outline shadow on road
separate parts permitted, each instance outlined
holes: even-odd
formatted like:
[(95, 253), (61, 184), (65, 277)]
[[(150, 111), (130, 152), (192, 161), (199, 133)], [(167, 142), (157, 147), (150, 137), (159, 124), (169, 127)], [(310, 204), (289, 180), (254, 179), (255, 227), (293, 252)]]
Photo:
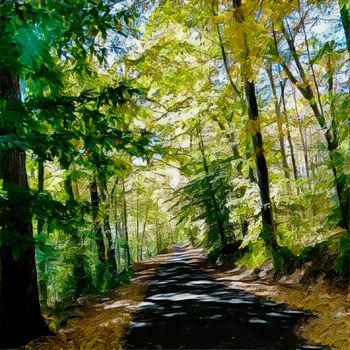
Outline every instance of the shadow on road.
[(212, 279), (197, 266), (201, 261), (195, 251), (183, 251), (179, 249), (167, 262), (162, 264), (150, 284), (144, 301), (140, 304), (134, 320), (125, 339), (125, 349), (284, 349), (327, 349), (326, 347), (306, 345), (301, 338), (297, 337), (293, 331), (298, 321), (310, 314), (304, 312), (291, 310), (285, 305), (263, 300), (238, 289), (234, 289)]

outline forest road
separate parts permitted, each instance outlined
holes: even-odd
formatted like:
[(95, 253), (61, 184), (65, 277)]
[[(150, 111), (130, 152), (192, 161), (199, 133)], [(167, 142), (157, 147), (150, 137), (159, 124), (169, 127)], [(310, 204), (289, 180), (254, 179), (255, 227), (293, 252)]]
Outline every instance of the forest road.
[(151, 281), (144, 300), (140, 305), (133, 321), (124, 340), (124, 349), (284, 349), (327, 349), (327, 347), (307, 345), (304, 340), (295, 335), (293, 331), (298, 321), (307, 316), (305, 312), (289, 310), (286, 305), (274, 303), (252, 295), (242, 290), (232, 288), (211, 278), (204, 272), (200, 270), (199, 265), (204, 261), (199, 258), (198, 251), (185, 249), (178, 247), (176, 252), (170, 255), (168, 260), (160, 265), (158, 271)]

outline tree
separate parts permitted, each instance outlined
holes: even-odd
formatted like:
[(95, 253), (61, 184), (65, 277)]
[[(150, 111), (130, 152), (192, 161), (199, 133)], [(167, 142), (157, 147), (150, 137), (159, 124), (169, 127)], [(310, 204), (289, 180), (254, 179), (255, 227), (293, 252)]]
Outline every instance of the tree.
[[(346, 231), (341, 246), (341, 257), (339, 265), (339, 269), (344, 276), (348, 274), (350, 257), (349, 230), (349, 213), (350, 199), (349, 192), (348, 171), (343, 167), (346, 161), (343, 157), (341, 149), (344, 141), (344, 136), (339, 126), (343, 123), (341, 118), (337, 117), (334, 106), (334, 65), (332, 68), (330, 57), (325, 65), (327, 77), (326, 85), (326, 90), (328, 93), (329, 109), (322, 100), (321, 91), (320, 86), (325, 83), (321, 79), (317, 79), (315, 69), (315, 65), (319, 63), (322, 57), (329, 55), (336, 50), (332, 41), (325, 42), (317, 53), (312, 57), (311, 50), (306, 29), (305, 19), (306, 17), (299, 2), (298, 14), (299, 18), (298, 22), (291, 28), (288, 19), (282, 19), (279, 24), (281, 32), (289, 50), (287, 54), (293, 59), (296, 68), (293, 69), (288, 62), (283, 60), (279, 54), (277, 33), (273, 27), (273, 31), (276, 53), (279, 61), (287, 77), (299, 91), (303, 98), (307, 101), (324, 136), (327, 147), (329, 160), (328, 163), (333, 175), (333, 181), (338, 201), (338, 208), (340, 215), (340, 226)], [(301, 54), (298, 50), (298, 44), (297, 37), (301, 28), (304, 39), (306, 55), (308, 62), (304, 62)], [(340, 3), (341, 17), (345, 31), (347, 44), (348, 44), (347, 31), (347, 26), (348, 12), (345, 3), (343, 7)], [(339, 97), (344, 94), (339, 91)], [(311, 71), (308, 72), (307, 64)], [(332, 3), (333, 9), (336, 4)]]
[[(264, 153), (264, 148), (260, 124), (258, 107), (255, 89), (254, 78), (251, 74), (252, 69), (250, 61), (249, 44), (247, 40), (247, 34), (243, 30), (241, 36), (243, 43), (243, 47), (241, 57), (242, 75), (245, 93), (247, 101), (249, 121), (250, 121), (252, 137), (254, 149), (254, 156), (256, 164), (257, 178), (260, 191), (262, 218), (262, 236), (268, 249), (270, 249), (273, 255), (275, 268), (279, 271), (283, 271), (283, 265), (280, 264), (279, 259), (276, 255), (278, 255), (278, 245), (276, 239), (275, 223), (273, 216), (273, 208), (270, 196), (270, 188), (268, 170), (266, 159)], [(241, 7), (241, 0), (233, 0), (234, 15), (234, 19), (238, 24), (242, 24), (245, 20)]]
[[(38, 292), (34, 249), (33, 232), (30, 209), (30, 199), (25, 161), (25, 152), (17, 148), (2, 147), (0, 153), (0, 178), (2, 182), (2, 190), (6, 193), (6, 197), (2, 196), (0, 223), (1, 227), (0, 256), (0, 333), (0, 347), (11, 347), (20, 345), (37, 336), (50, 333), (41, 314)], [(19, 79), (14, 76), (14, 72), (10, 70), (1, 68), (0, 75), (1, 82), (0, 89), (0, 97), (7, 105), (8, 110), (15, 114), (22, 113)], [(3, 118), (1, 125), (1, 136), (5, 138), (16, 134), (16, 127), (7, 124)]]
[[(28, 190), (28, 184), (26, 170), (26, 151), (35, 148), (30, 136), (32, 131), (38, 127), (38, 119), (34, 118), (37, 98), (44, 99), (50, 94), (58, 96), (64, 91), (63, 82), (65, 68), (81, 75), (88, 72), (88, 51), (91, 58), (97, 57), (102, 63), (106, 52), (101, 43), (106, 38), (107, 30), (120, 23), (120, 14), (111, 14), (114, 2), (98, 3), (88, 0), (80, 0), (74, 3), (54, 2), (23, 2), (1, 0), (0, 5), (1, 24), (0, 29), (1, 63), (0, 72), (1, 84), (0, 88), (1, 108), (1, 168), (0, 175), (2, 191), (1, 222), (0, 303), (1, 309), (0, 322), (1, 346), (10, 347), (21, 345), (34, 337), (48, 332), (40, 311), (38, 295), (31, 210), (32, 197)], [(31, 96), (32, 110), (26, 110), (22, 101)], [(25, 87), (30, 93), (26, 96), (20, 96)], [(57, 118), (52, 125), (56, 126), (59, 122)], [(122, 15), (125, 19), (128, 15), (124, 11)], [(71, 60), (75, 61), (75, 65), (70, 65)], [(46, 145), (47, 150), (52, 145)]]
[(341, 21), (344, 29), (346, 41), (347, 49), (350, 56), (350, 10), (348, 2), (345, 0), (338, 0), (339, 8), (340, 9)]

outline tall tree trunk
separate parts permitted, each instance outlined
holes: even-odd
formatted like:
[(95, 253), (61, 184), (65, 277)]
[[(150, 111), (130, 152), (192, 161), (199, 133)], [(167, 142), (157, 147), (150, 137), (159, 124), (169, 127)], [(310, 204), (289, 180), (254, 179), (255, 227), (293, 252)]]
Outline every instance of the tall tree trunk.
[[(290, 149), (292, 164), (294, 179), (297, 180), (298, 178), (298, 173), (295, 156), (293, 143), (292, 142), (289, 124), (288, 114), (287, 112), (285, 94), (285, 84), (281, 82), (280, 81), (281, 93), (281, 98), (283, 106), (283, 114), (285, 118), (286, 127), (287, 133), (287, 138)], [(299, 187), (297, 191), (299, 195)]]
[(95, 241), (97, 246), (98, 258), (101, 263), (104, 263), (106, 260), (105, 248), (102, 230), (102, 226), (100, 220), (98, 216), (99, 212), (99, 198), (97, 182), (96, 177), (94, 177), (92, 181), (90, 183), (90, 193), (92, 209), (93, 228), (95, 236)]
[(145, 215), (141, 237), (140, 257), (141, 262), (143, 258), (143, 245), (145, 237), (146, 230), (148, 217), (149, 209), (149, 204), (147, 203)]
[(259, 121), (259, 116), (257, 102), (255, 92), (255, 86), (253, 82), (245, 81), (245, 89), (248, 103), (249, 119), (253, 123), (255, 131), (254, 131), (252, 136), (254, 149), (258, 183), (260, 191), (260, 195), (262, 206), (262, 221), (263, 229), (262, 236), (268, 248), (275, 250), (277, 247), (275, 232), (275, 226), (272, 209), (272, 205), (270, 197), (268, 169), (266, 159), (264, 154), (263, 141)]
[[(113, 241), (112, 232), (110, 224), (110, 217), (107, 211), (105, 211), (103, 219), (104, 235), (107, 239), (108, 244), (107, 251), (107, 260), (109, 273), (113, 276), (117, 276), (117, 268), (115, 256), (115, 242)], [(106, 180), (104, 176), (101, 176), (100, 179), (101, 197), (105, 204), (108, 199), (107, 196), (107, 185)]]
[[(282, 31), (287, 42), (289, 48), (302, 80), (302, 84), (298, 81), (294, 75), (290, 70), (286, 63), (281, 63), (286, 74), (293, 84), (297, 87), (304, 98), (308, 101), (310, 106), (319, 125), (324, 132), (330, 161), (330, 165), (334, 178), (334, 182), (339, 204), (341, 215), (341, 219), (340, 226), (344, 228), (349, 233), (349, 206), (350, 204), (345, 192), (344, 184), (339, 179), (338, 171), (334, 157), (334, 153), (339, 145), (339, 141), (336, 130), (333, 128), (334, 124), (333, 120), (330, 127), (328, 127), (324, 116), (317, 105), (315, 97), (304, 69), (301, 63), (295, 47), (294, 40), (282, 24)], [(277, 41), (276, 34), (273, 29), (275, 44), (277, 49)]]
[(138, 186), (136, 189), (137, 193), (136, 194), (137, 197), (136, 198), (136, 261), (139, 262), (140, 260), (139, 256), (140, 244), (140, 239), (139, 222), (139, 197)]
[(125, 182), (123, 179), (122, 184), (123, 206), (123, 210), (124, 228), (125, 240), (126, 258), (127, 268), (128, 270), (131, 264), (131, 260), (129, 244), (128, 224), (127, 213), (126, 193), (125, 190)]
[(116, 253), (117, 269), (118, 273), (121, 269), (121, 249), (120, 242), (122, 229), (121, 227), (121, 223), (120, 221), (116, 221), (115, 223), (116, 241), (115, 245), (116, 249)]
[(341, 21), (344, 29), (346, 41), (347, 49), (350, 56), (350, 11), (349, 7), (348, 0), (338, 0), (339, 8), (340, 9)]
[(308, 152), (306, 139), (306, 135), (304, 135), (304, 132), (305, 128), (303, 127), (303, 123), (300, 117), (296, 99), (295, 90), (293, 90), (294, 107), (298, 121), (298, 125), (303, 151), (305, 170), (308, 181), (308, 187), (310, 191), (311, 189), (310, 169), (309, 165)]
[[(1, 230), (0, 241), (0, 348), (12, 348), (21, 345), (38, 336), (49, 333), (41, 313), (37, 281), (37, 275), (35, 263), (35, 250), (30, 209), (30, 196), (28, 192), (28, 185), (25, 158), (25, 151), (9, 149), (0, 151), (0, 178), (2, 182), (2, 190), (7, 193), (7, 201), (0, 209), (0, 226)], [(6, 70), (0, 70), (0, 98), (6, 100), (8, 108), (14, 112), (19, 109), (20, 101), (20, 91), (19, 80)], [(0, 135), (16, 134), (15, 126), (0, 129)]]
[[(89, 287), (91, 280), (85, 269), (84, 262), (83, 250), (82, 241), (81, 237), (79, 236), (79, 232), (74, 230), (74, 231), (68, 233), (71, 243), (74, 248), (74, 257), (73, 276), (76, 286), (74, 294), (75, 299), (84, 294)], [(76, 201), (74, 195), (72, 180), (68, 176), (64, 182), (65, 190), (68, 196), (68, 199), (66, 203), (68, 207), (76, 205)]]
[[(243, 91), (240, 91), (236, 84), (235, 84), (233, 80), (230, 72), (229, 61), (225, 50), (224, 43), (220, 29), (219, 23), (217, 23), (216, 28), (218, 34), (219, 44), (224, 66), (225, 72), (232, 88), (235, 93), (239, 99), (240, 104), (242, 109), (242, 114), (246, 113), (246, 105), (244, 100)], [(238, 149), (237, 145), (235, 142), (235, 136), (233, 132), (228, 132), (227, 127), (220, 123), (219, 119), (211, 116), (214, 121), (216, 121), (221, 130), (225, 131), (225, 135), (229, 142), (233, 153), (234, 159), (241, 159)], [(218, 7), (219, 3), (214, 0), (212, 2), (212, 12), (213, 16), (218, 16)], [(249, 168), (248, 177), (252, 182), (256, 182), (253, 169), (250, 165)], [(243, 161), (238, 164), (237, 169), (239, 175), (243, 175), (242, 174)], [(250, 151), (247, 150), (245, 155), (246, 159), (250, 159)]]
[[(243, 50), (242, 64), (243, 70), (242, 75), (244, 83), (245, 92), (248, 108), (248, 112), (252, 133), (252, 137), (257, 174), (257, 180), (260, 191), (262, 218), (262, 237), (266, 245), (267, 249), (271, 250), (274, 260), (274, 264), (277, 269), (281, 269), (276, 259), (278, 247), (275, 231), (275, 224), (273, 216), (272, 205), (270, 197), (269, 180), (268, 169), (266, 159), (264, 153), (263, 140), (261, 132), (259, 114), (255, 90), (255, 86), (254, 82), (249, 80), (244, 71), (244, 69), (249, 68), (249, 47), (245, 35), (244, 42), (241, 44), (244, 45)], [(241, 0), (232, 0), (233, 6), (235, 10), (234, 16), (234, 20), (240, 23), (244, 23), (244, 17), (241, 11)]]
[(278, 133), (279, 142), (280, 146), (280, 150), (282, 158), (282, 162), (284, 174), (286, 179), (290, 179), (290, 170), (288, 165), (287, 160), (284, 142), (284, 138), (282, 126), (282, 116), (280, 102), (278, 98), (272, 71), (272, 65), (271, 65), (266, 69), (270, 82), (271, 88), (274, 98), (274, 104), (275, 108), (276, 118)]
[[(42, 257), (42, 261), (38, 263), (38, 280), (40, 304), (45, 314), (46, 310), (47, 312), (48, 306), (47, 301), (48, 295), (47, 284), (46, 263), (45, 258)], [(38, 161), (38, 191), (41, 192), (44, 190), (44, 160), (39, 158)], [(45, 221), (40, 215), (37, 221), (37, 235), (40, 236), (44, 234), (43, 229)], [(40, 240), (38, 247), (44, 257), (45, 256), (45, 245), (44, 240)]]
[(113, 204), (114, 210), (115, 233), (115, 242), (117, 270), (118, 271), (120, 271), (121, 261), (120, 239), (121, 235), (121, 230), (120, 219), (118, 211), (118, 205), (116, 192), (118, 181), (120, 179), (117, 178), (113, 186), (111, 193), (111, 203)]
[(304, 37), (304, 41), (306, 46), (306, 50), (308, 58), (308, 62), (311, 69), (313, 81), (314, 83), (314, 87), (316, 91), (317, 99), (321, 113), (323, 116), (324, 114), (323, 106), (321, 100), (321, 96), (318, 83), (317, 80), (313, 62), (311, 56), (309, 42), (307, 36), (304, 19), (301, 8), (300, 0), (298, 0), (299, 11), (300, 21), (303, 31)]
[(159, 223), (159, 219), (157, 216), (156, 225), (156, 242), (157, 250), (157, 254), (160, 254), (162, 249), (162, 245), (160, 231), (159, 227), (160, 227)]

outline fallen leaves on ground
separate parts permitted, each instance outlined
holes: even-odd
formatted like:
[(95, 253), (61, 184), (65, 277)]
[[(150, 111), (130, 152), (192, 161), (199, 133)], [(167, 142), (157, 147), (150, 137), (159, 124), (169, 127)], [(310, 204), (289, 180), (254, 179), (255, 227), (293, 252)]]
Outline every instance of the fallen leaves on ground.
[(212, 277), (229, 285), (235, 288), (241, 288), (253, 294), (278, 302), (287, 304), (292, 308), (308, 310), (312, 312), (315, 316), (300, 324), (297, 331), (299, 335), (305, 338), (309, 343), (329, 345), (333, 349), (341, 350), (350, 349), (350, 298), (349, 289), (336, 287), (325, 280), (324, 276), (321, 275), (317, 280), (304, 284), (300, 282), (303, 275), (303, 270), (298, 270), (293, 274), (289, 276), (284, 276), (278, 280), (272, 280), (268, 265), (258, 276), (254, 270), (237, 267), (229, 270), (221, 269), (212, 269), (208, 270)]
[[(230, 269), (223, 269), (214, 267), (205, 269), (212, 277), (235, 288), (240, 288), (257, 295), (279, 302), (289, 304), (291, 308), (309, 310), (317, 316), (299, 325), (298, 333), (306, 339), (309, 343), (330, 345), (332, 349), (342, 350), (350, 348), (350, 299), (349, 290), (340, 289), (326, 282), (322, 276), (317, 280), (308, 284), (300, 284), (304, 272), (299, 270), (292, 275), (283, 277), (277, 281), (271, 278), (271, 267), (264, 265), (258, 274), (253, 270), (237, 267)], [(92, 296), (85, 298), (81, 308), (73, 311), (77, 317), (70, 320), (66, 326), (60, 329), (55, 336), (39, 338), (29, 343), (25, 349), (36, 350), (80, 349), (89, 350), (122, 349), (122, 339), (131, 321), (139, 303), (143, 300), (149, 281), (154, 275), (159, 264), (166, 261), (172, 254), (155, 257), (145, 262), (134, 265), (136, 276), (129, 285), (119, 287), (106, 296)], [(193, 259), (197, 258), (197, 262), (204, 267), (204, 258), (200, 251), (193, 251)]]
[(94, 350), (117, 349), (122, 349), (122, 338), (126, 331), (128, 326), (132, 320), (138, 304), (142, 301), (150, 279), (154, 274), (159, 263), (163, 261), (164, 257), (160, 256), (146, 262), (135, 264), (134, 267), (136, 274), (129, 285), (125, 285), (117, 288), (105, 296), (89, 296), (81, 299), (81, 306), (73, 311), (75, 318), (70, 320), (67, 325), (59, 330), (55, 336), (48, 336), (35, 339), (25, 347), (29, 350), (44, 350), (75, 349)]

